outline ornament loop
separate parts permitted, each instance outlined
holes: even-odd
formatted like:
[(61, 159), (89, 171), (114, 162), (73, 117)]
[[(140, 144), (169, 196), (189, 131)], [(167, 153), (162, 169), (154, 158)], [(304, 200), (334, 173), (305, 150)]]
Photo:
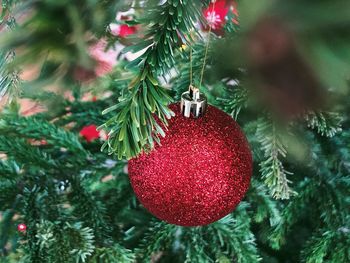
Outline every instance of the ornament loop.
[(207, 107), (207, 100), (205, 96), (201, 93), (200, 93), (199, 89), (191, 85), (190, 84), (189, 91), (183, 93), (181, 97), (181, 105), (180, 103), (181, 111), (182, 115), (188, 118), (191, 117), (198, 118), (204, 115)]

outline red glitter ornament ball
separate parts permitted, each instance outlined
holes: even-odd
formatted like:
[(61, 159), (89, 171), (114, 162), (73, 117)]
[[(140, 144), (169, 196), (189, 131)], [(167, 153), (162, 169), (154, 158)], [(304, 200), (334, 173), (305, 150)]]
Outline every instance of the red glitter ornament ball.
[(129, 161), (129, 175), (132, 186), (137, 197), (147, 210), (158, 218), (172, 224), (184, 226), (197, 226), (210, 224), (231, 213), (244, 196), (249, 187), (252, 170), (252, 158), (248, 143), (238, 124), (227, 114), (209, 104), (205, 115), (197, 119), (183, 117), (180, 112), (179, 104), (173, 104), (169, 106), (177, 115), (169, 121), (169, 126), (165, 137), (161, 141), (161, 145), (157, 145), (149, 154), (143, 153), (138, 157)]

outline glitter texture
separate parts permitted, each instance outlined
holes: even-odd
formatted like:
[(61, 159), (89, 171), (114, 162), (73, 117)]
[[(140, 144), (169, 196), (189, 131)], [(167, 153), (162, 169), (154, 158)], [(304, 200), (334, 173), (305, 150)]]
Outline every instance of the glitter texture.
[(184, 226), (195, 226), (206, 225), (218, 220), (231, 212), (243, 198), (249, 186), (252, 172), (252, 157), (247, 140), (237, 124), (229, 115), (218, 109), (209, 105), (205, 116), (197, 119), (183, 117), (180, 113), (179, 104), (173, 104), (169, 106), (177, 115), (169, 121), (169, 125), (166, 135), (150, 154), (143, 154), (129, 161), (129, 175), (132, 186), (137, 197), (147, 210), (158, 218), (172, 224)]

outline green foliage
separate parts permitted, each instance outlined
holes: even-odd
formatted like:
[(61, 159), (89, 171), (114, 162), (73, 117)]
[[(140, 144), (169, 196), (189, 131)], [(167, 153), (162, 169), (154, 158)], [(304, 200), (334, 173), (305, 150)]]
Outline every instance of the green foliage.
[(140, 79), (141, 83), (136, 84), (131, 90), (131, 95), (128, 90), (126, 96), (121, 98), (119, 103), (107, 109), (102, 113), (106, 114), (112, 111), (118, 111), (115, 115), (99, 128), (109, 130), (109, 136), (108, 141), (104, 144), (102, 149), (108, 146), (109, 154), (116, 153), (119, 159), (123, 157), (129, 158), (137, 156), (143, 150), (147, 151), (154, 147), (154, 141), (159, 142), (159, 135), (164, 136), (165, 134), (162, 127), (158, 123), (154, 114), (167, 126), (167, 120), (174, 114), (166, 107), (171, 98), (167, 94), (165, 89), (159, 86), (157, 81), (149, 75), (144, 79)]
[(279, 133), (278, 132), (275, 124), (268, 120), (264, 119), (260, 119), (257, 129), (256, 134), (257, 138), (261, 143), (262, 150), (264, 151), (265, 159), (260, 164), (260, 171), (264, 180), (265, 184), (269, 187), (272, 196), (278, 199), (289, 199), (290, 195), (295, 193), (290, 189), (289, 185), (290, 181), (287, 179), (287, 175), (293, 174), (287, 171), (286, 171), (280, 158), (285, 158), (287, 152), (279, 137)]
[(243, 109), (247, 107), (248, 93), (246, 89), (239, 86), (235, 86), (233, 87), (229, 87), (233, 90), (232, 91), (228, 90), (226, 98), (219, 98), (220, 104), (221, 102), (224, 106), (225, 111), (229, 113), (236, 121), (238, 117), (238, 116), (242, 109)]
[(193, 227), (189, 228), (173, 226), (163, 222), (153, 222), (141, 243), (141, 247), (137, 250), (140, 257), (144, 262), (148, 262), (152, 257), (156, 257), (157, 253), (161, 257), (165, 251), (170, 251), (170, 249), (186, 262), (225, 262), (226, 258), (230, 263), (232, 259), (240, 263), (247, 262), (257, 262), (261, 259), (258, 253), (253, 233), (250, 230), (250, 219), (247, 210), (247, 204), (241, 203), (233, 215), (229, 215), (222, 219), (208, 226), (200, 227)]
[(73, 215), (77, 217), (82, 217), (86, 226), (91, 226), (92, 230), (98, 244), (108, 244), (109, 242), (108, 238), (109, 234), (109, 231), (111, 231), (104, 206), (99, 200), (97, 200), (90, 194), (89, 194), (80, 181), (74, 178), (71, 181), (72, 192), (68, 195), (68, 199), (73, 206), (72, 216)]
[(43, 221), (37, 225), (37, 232), (36, 237), (41, 252), (46, 260), (50, 262), (87, 262), (87, 257), (93, 253), (94, 249), (94, 237), (92, 229), (85, 227), (84, 229), (80, 223), (75, 223), (73, 226), (68, 223)]
[(318, 133), (319, 133), (323, 136), (332, 137), (337, 133), (342, 131), (341, 126), (342, 117), (338, 113), (332, 112), (312, 112), (305, 116), (306, 122), (307, 120), (308, 126), (312, 129), (316, 129)]
[(61, 147), (79, 154), (85, 155), (87, 154), (80, 143), (75, 135), (44, 120), (39, 118), (30, 117), (26, 118), (15, 115), (8, 115), (3, 117), (0, 121), (0, 132), (5, 134), (5, 133), (9, 136), (26, 137), (31, 139), (40, 140), (45, 140), (47, 144), (53, 145), (54, 147), (61, 148)]
[(18, 75), (16, 71), (10, 71), (7, 67), (8, 63), (12, 63), (11, 62), (16, 54), (13, 52), (1, 52), (0, 55), (0, 101), (3, 100), (4, 96), (7, 95), (12, 99), (14, 97), (19, 94), (19, 79)]
[(267, 226), (267, 228), (274, 226), (279, 223), (281, 219), (281, 215), (279, 207), (277, 201), (271, 198), (267, 187), (259, 182), (259, 181), (253, 178), (250, 191), (248, 195), (249, 202), (252, 204), (260, 204), (252, 209), (255, 210), (253, 218), (252, 218), (254, 222), (259, 223), (263, 223), (267, 218), (269, 223)]
[[(129, 85), (128, 89), (124, 92), (123, 96), (119, 99), (119, 103), (107, 109), (104, 113), (115, 111), (115, 116), (99, 127), (109, 130), (109, 138), (103, 148), (108, 146), (110, 154), (115, 153), (119, 159), (126, 157), (127, 159), (135, 157), (143, 151), (150, 151), (154, 146), (154, 141), (159, 142), (159, 135), (164, 137), (164, 132), (161, 124), (167, 126), (167, 119), (171, 118), (173, 114), (167, 107), (171, 99), (164, 88), (160, 87), (159, 83), (154, 74), (160, 74), (164, 76), (175, 63), (174, 54), (177, 44), (180, 40), (179, 34), (183, 36), (187, 32), (194, 27), (193, 24), (199, 15), (197, 1), (184, 1), (174, 0), (172, 1), (167, 1), (162, 4), (148, 9), (145, 14), (145, 18), (141, 18), (140, 22), (148, 22), (150, 26), (144, 37), (139, 43), (124, 49), (124, 52), (138, 52), (146, 48), (143, 54), (130, 63), (127, 67), (131, 68), (135, 67), (140, 68), (139, 72)], [(157, 123), (161, 121), (162, 124)]]
[(94, 255), (90, 259), (88, 262), (95, 263), (105, 263), (114, 262), (127, 263), (131, 263), (135, 262), (135, 257), (134, 253), (130, 250), (123, 247), (117, 244), (112, 247), (102, 248), (97, 249)]

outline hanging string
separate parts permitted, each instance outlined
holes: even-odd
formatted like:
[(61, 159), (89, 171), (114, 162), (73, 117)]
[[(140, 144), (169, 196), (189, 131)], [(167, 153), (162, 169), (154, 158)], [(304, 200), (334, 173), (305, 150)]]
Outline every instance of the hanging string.
[[(201, 88), (201, 85), (203, 80), (204, 72), (206, 64), (207, 57), (208, 53), (209, 47), (211, 36), (212, 25), (209, 24), (208, 39), (205, 50), (205, 54), (203, 63), (201, 72), (200, 77), (199, 87), (197, 88)], [(216, 0), (211, 1), (213, 2), (212, 9), (210, 15), (213, 16), (214, 14), (214, 12)]]
[[(193, 70), (192, 55), (192, 46), (190, 43), (190, 86), (192, 86), (193, 82)], [(191, 36), (191, 33), (190, 34)], [(191, 39), (190, 40), (191, 42)]]
[[(208, 40), (206, 45), (204, 58), (200, 76), (199, 89), (200, 89), (203, 79), (206, 62), (209, 48), (211, 33), (212, 27), (208, 22), (209, 26), (208, 35)], [(190, 53), (190, 86), (192, 86), (193, 82), (193, 51), (191, 43), (192, 38), (191, 36), (189, 41)], [(214, 13), (215, 6), (216, 0), (211, 1), (213, 2), (211, 13), (212, 16)], [(191, 33), (190, 31), (190, 35), (192, 35)]]

